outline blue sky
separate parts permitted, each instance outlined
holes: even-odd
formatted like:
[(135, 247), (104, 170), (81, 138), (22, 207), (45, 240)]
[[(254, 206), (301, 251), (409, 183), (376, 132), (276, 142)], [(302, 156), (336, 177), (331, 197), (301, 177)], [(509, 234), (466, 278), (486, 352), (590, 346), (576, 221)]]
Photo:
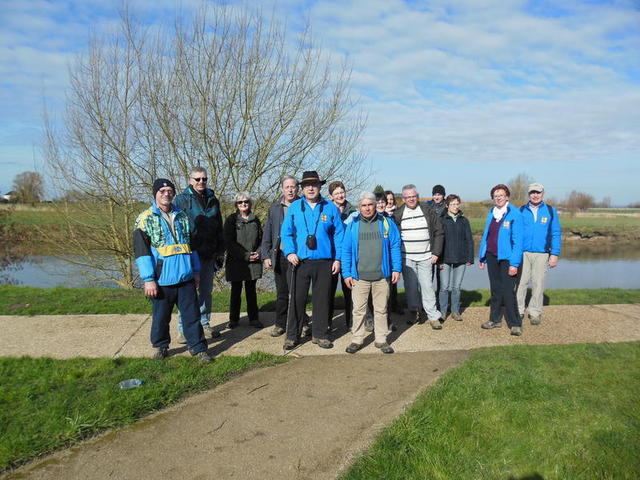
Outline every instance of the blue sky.
[[(524, 172), (546, 185), (547, 194), (561, 200), (573, 189), (589, 192), (598, 200), (608, 195), (616, 205), (640, 201), (638, 182), (640, 178), (640, 5), (637, 1), (572, 1), (462, 0), (458, 1), (380, 0), (260, 1), (266, 12), (274, 11), (293, 31), (308, 19), (315, 37), (337, 66), (346, 57), (353, 67), (352, 80), (353, 93), (368, 116), (368, 127), (362, 142), (374, 169), (372, 183), (397, 191), (406, 183), (415, 183), (422, 195), (429, 195), (435, 182), (468, 200), (485, 200), (491, 187)], [(53, 112), (61, 111), (68, 82), (67, 67), (77, 54), (84, 53), (89, 33), (109, 32), (117, 21), (120, 1), (102, 0), (54, 1), (34, 0), (19, 2), (0, 0), (0, 192), (10, 189), (13, 177), (22, 171), (42, 168), (42, 114), (44, 101)], [(138, 0), (129, 4), (138, 17), (151, 24), (171, 21), (177, 5), (187, 13), (200, 4), (196, 1)]]

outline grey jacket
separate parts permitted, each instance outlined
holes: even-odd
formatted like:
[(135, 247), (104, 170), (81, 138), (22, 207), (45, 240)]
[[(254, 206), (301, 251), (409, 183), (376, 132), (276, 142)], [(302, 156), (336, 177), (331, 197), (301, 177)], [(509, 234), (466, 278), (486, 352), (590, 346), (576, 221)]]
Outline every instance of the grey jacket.
[(270, 205), (267, 218), (265, 224), (260, 250), (261, 258), (264, 259), (270, 258), (274, 267), (278, 264), (278, 255), (282, 254), (280, 247), (281, 241), (280, 232), (284, 217), (284, 207), (282, 203), (284, 197), (281, 197)]
[[(432, 208), (419, 203), (418, 206), (421, 210), (426, 220), (428, 225), (431, 254), (440, 257), (443, 251), (444, 236), (444, 232), (440, 217), (435, 212)], [(401, 221), (406, 205), (402, 205), (395, 210), (393, 217), (395, 222), (401, 232), (402, 232)]]

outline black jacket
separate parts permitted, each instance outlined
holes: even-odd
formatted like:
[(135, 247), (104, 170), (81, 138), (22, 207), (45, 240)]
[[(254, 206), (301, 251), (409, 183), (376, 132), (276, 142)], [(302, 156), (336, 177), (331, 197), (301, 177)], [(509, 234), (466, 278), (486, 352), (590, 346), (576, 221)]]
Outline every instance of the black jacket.
[(474, 259), (474, 245), (469, 221), (463, 215), (460, 211), (455, 222), (448, 213), (441, 217), (444, 233), (444, 250), (440, 263), (454, 264), (473, 263)]
[(205, 260), (222, 256), (224, 252), (223, 227), (222, 218), (219, 202), (212, 189), (206, 189), (203, 196), (198, 195), (190, 185), (184, 192), (176, 197), (174, 201), (175, 205), (186, 213), (189, 219), (192, 232), (191, 241), (191, 249), (197, 251), (201, 260)]
[(225, 277), (227, 281), (241, 281), (256, 280), (262, 277), (262, 263), (261, 259), (250, 262), (249, 257), (251, 252), (258, 251), (262, 238), (262, 230), (260, 221), (252, 212), (247, 219), (243, 219), (238, 213), (233, 213), (227, 217), (224, 226), (224, 237), (227, 253), (225, 265)]
[[(434, 210), (424, 205), (418, 204), (418, 205), (427, 221), (429, 233), (429, 238), (431, 254), (439, 257), (442, 255), (444, 235), (441, 220), (434, 211)], [(401, 222), (406, 205), (403, 205), (395, 210), (393, 217), (398, 228), (402, 233)]]

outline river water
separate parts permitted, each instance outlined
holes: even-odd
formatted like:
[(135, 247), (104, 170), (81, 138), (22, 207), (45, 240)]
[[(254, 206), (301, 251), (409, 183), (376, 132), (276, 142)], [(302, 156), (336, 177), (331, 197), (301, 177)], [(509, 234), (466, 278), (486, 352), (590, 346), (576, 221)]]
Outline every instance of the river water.
[[(606, 249), (567, 248), (563, 254), (557, 267), (548, 272), (546, 284), (546, 288), (561, 289), (582, 288), (586, 289), (605, 288), (640, 288), (640, 249), (634, 246), (629, 246), (624, 248)], [(114, 283), (107, 280), (101, 282), (85, 277), (82, 273), (90, 269), (73, 264), (52, 256), (30, 256), (19, 270), (3, 273), (10, 278), (10, 282), (20, 285), (47, 288), (58, 286), (98, 286), (117, 287)], [(477, 263), (467, 268), (462, 286), (464, 290), (487, 289), (489, 284), (486, 270), (480, 271)], [(268, 289), (273, 288), (273, 276), (269, 271), (259, 283), (259, 288)], [(99, 272), (91, 272), (99, 276)]]

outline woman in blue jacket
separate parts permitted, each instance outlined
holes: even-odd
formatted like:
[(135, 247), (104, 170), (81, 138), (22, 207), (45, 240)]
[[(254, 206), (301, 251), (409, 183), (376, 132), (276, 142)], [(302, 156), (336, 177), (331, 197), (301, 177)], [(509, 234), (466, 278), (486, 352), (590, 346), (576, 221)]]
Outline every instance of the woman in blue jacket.
[(523, 252), (522, 243), (523, 231), (521, 211), (509, 203), (510, 192), (508, 187), (503, 184), (498, 184), (491, 189), (491, 196), (495, 204), (489, 211), (486, 221), (479, 252), (479, 267), (483, 270), (487, 266), (489, 276), (491, 293), (490, 306), (490, 319), (482, 325), (483, 329), (501, 328), (501, 305), (505, 306), (507, 323), (511, 330), (511, 334), (518, 336), (522, 334), (521, 321), (518, 311), (515, 291), (518, 271), (521, 264)]

